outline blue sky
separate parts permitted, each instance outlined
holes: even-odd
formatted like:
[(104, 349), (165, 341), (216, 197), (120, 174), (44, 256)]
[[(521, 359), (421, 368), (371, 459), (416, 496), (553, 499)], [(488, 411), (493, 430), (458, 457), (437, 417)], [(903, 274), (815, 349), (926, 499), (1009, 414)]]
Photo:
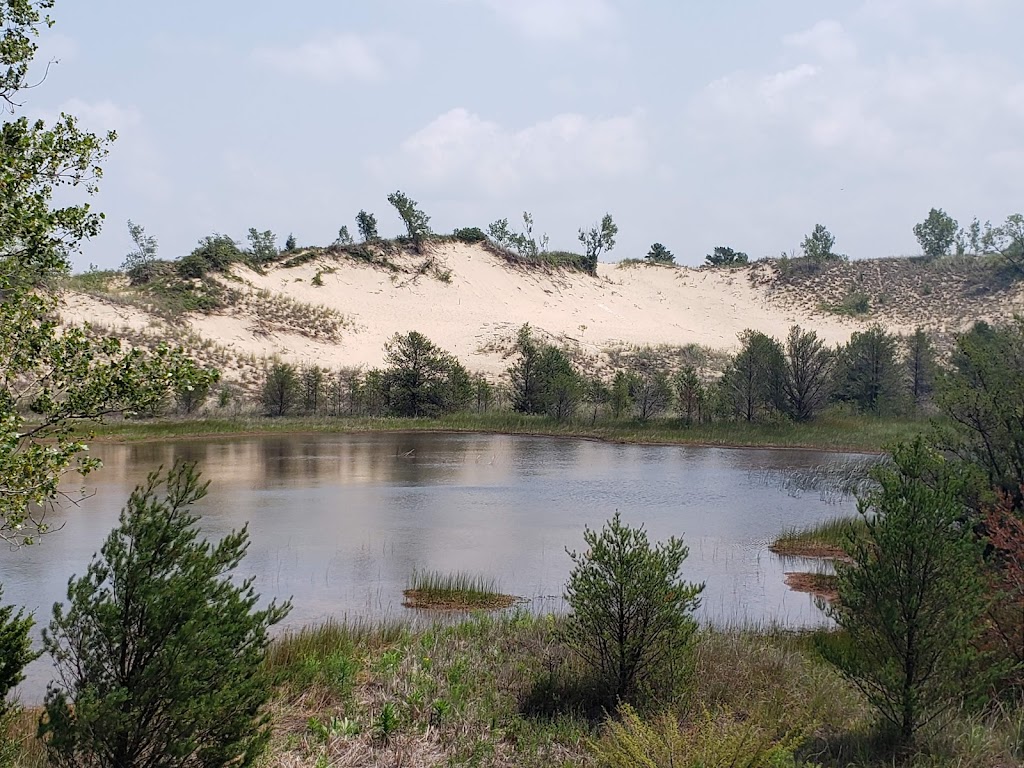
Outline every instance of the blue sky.
[(125, 224), (130, 217), (158, 239), (163, 258), (183, 256), (205, 233), (225, 232), (243, 241), (249, 226), (294, 235), (301, 244), (328, 244), (362, 207), (377, 214), (383, 234), (398, 234), (399, 224), (385, 197), (400, 188), (421, 204), (439, 232), (533, 212), (537, 230), (549, 234), (552, 248), (575, 249), (577, 229), (611, 212), (621, 231), (612, 259), (641, 257), (655, 240), (666, 244), (683, 264), (698, 264), (715, 245), (729, 245), (758, 257), (794, 250), (817, 221), (836, 234), (838, 250), (856, 258), (917, 252), (911, 227), (938, 206), (965, 224), (974, 216), (997, 223), (1024, 206), (1024, 54), (1017, 39), (1024, 20), (1021, 0), (820, 0), (684, 2), (673, 0), (379, 0), (371, 2), (196, 0), (161, 3), (58, 0), (54, 28), (42, 35), (40, 59), (59, 59), (43, 86), (31, 92), (25, 109), (34, 115), (77, 114), (89, 129), (119, 131), (95, 205), (108, 216), (104, 233), (75, 257), (75, 266), (116, 267), (130, 247)]

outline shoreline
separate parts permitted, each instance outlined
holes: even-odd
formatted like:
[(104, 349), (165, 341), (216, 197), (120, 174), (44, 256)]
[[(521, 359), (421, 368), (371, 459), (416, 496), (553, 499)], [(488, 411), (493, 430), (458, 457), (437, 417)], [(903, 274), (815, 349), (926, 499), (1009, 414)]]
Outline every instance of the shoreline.
[(288, 437), (323, 434), (350, 435), (390, 433), (399, 434), (479, 434), (581, 440), (613, 444), (665, 447), (682, 446), (708, 448), (809, 451), (877, 455), (885, 453), (885, 446), (928, 428), (928, 422), (904, 422), (863, 420), (838, 427), (833, 421), (818, 425), (755, 425), (717, 424), (692, 427), (677, 427), (663, 423), (652, 424), (618, 423), (587, 427), (560, 424), (539, 419), (500, 414), (495, 417), (480, 416), (433, 419), (303, 418), (274, 419), (267, 417), (208, 418), (110, 422), (94, 426), (91, 443), (118, 444), (250, 438), (273, 436)]

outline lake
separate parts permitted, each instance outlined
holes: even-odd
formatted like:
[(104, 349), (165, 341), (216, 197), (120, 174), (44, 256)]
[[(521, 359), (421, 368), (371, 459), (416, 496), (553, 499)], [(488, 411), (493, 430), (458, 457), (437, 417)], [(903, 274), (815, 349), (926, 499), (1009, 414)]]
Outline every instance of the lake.
[[(0, 561), (4, 600), (34, 610), (40, 626), (48, 622), (53, 601), (63, 600), (69, 576), (82, 573), (116, 520), (128, 494), (153, 468), (180, 460), (198, 461), (211, 490), (197, 509), (205, 535), (215, 538), (248, 522), (252, 541), (240, 574), (253, 576), (262, 597), (292, 598), (294, 607), (286, 625), (297, 626), (332, 618), (403, 617), (402, 592), (413, 570), (469, 571), (496, 578), (502, 591), (525, 597), (534, 611), (563, 610), (561, 591), (572, 564), (564, 549), (582, 549), (584, 526), (598, 527), (618, 509), (629, 524), (644, 524), (652, 541), (681, 535), (691, 550), (684, 567), (685, 579), (707, 583), (699, 616), (714, 625), (774, 622), (798, 628), (826, 621), (810, 596), (789, 591), (783, 572), (800, 568), (766, 550), (781, 529), (854, 512), (853, 502), (828, 503), (817, 493), (790, 495), (776, 482), (780, 474), (854, 457), (810, 451), (626, 445), (543, 437), (421, 433), (381, 433), (352, 435), (298, 435), (173, 442), (96, 445), (93, 451), (106, 465), (86, 480), (89, 497), (76, 506), (58, 509), (47, 521), (62, 527), (33, 546), (5, 553)], [(25, 701), (38, 700), (49, 677), (48, 662), (41, 658), (20, 690)]]

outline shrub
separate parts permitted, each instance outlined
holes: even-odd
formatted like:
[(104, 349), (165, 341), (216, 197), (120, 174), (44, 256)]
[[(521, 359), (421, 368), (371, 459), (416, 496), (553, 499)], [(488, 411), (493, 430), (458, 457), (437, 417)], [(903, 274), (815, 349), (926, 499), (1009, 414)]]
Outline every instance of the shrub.
[(190, 278), (200, 278), (212, 271), (225, 272), (232, 263), (245, 261), (246, 257), (232, 238), (226, 235), (216, 234), (203, 238), (192, 252), (177, 262), (177, 268), (180, 276)]
[(250, 245), (250, 252), (254, 261), (258, 264), (268, 263), (274, 260), (280, 255), (276, 243), (276, 236), (272, 231), (268, 230), (260, 232), (254, 228), (250, 228), (248, 232), (248, 238)]
[(377, 221), (375, 215), (364, 210), (360, 210), (356, 217), (357, 228), (364, 243), (372, 243), (377, 241), (379, 237), (377, 226)]
[(617, 511), (599, 532), (586, 528), (583, 537), (589, 549), (584, 553), (567, 552), (575, 564), (565, 588), (565, 598), (573, 611), (566, 622), (565, 641), (597, 674), (612, 700), (630, 701), (646, 687), (652, 687), (660, 673), (674, 671), (675, 664), (690, 647), (696, 624), (692, 616), (704, 586), (680, 580), (679, 571), (689, 549), (675, 537), (651, 547), (643, 527), (633, 528), (622, 523)]
[(650, 248), (649, 252), (646, 254), (645, 259), (648, 263), (659, 264), (675, 264), (674, 255), (663, 244), (655, 242)]
[(271, 680), (262, 668), (270, 628), (285, 616), (290, 606), (271, 603), (265, 610), (254, 610), (259, 597), (253, 592), (251, 579), (234, 583), (230, 577), (247, 550), (247, 530), (230, 533), (215, 545), (198, 538), (197, 517), (187, 510), (207, 493), (192, 465), (178, 465), (165, 475), (157, 471), (132, 493), (119, 521), (84, 576), (68, 582), (68, 608), (56, 605), (43, 644), (54, 660), (58, 681), (48, 687), (40, 730), (53, 763), (63, 766), (149, 767), (251, 765), (269, 740), (268, 717), (261, 712), (271, 693)]
[(13, 766), (19, 751), (17, 740), (10, 734), (13, 723), (21, 708), (8, 700), (8, 695), (24, 678), (24, 668), (40, 655), (33, 651), (30, 632), (34, 624), (33, 618), (25, 615), (23, 610), (14, 610), (13, 606), (1, 606), (0, 611), (0, 766)]
[(487, 240), (487, 235), (483, 230), (478, 227), (471, 227), (467, 228), (459, 228), (454, 230), (453, 234), (453, 238), (463, 243), (472, 244), (482, 242)]
[(886, 723), (896, 729), (901, 744), (909, 744), (920, 728), (944, 714), (972, 692), (981, 690), (996, 671), (992, 666), (982, 675), (975, 648), (986, 603), (979, 544), (966, 520), (965, 497), (969, 489), (964, 475), (952, 469), (919, 438), (913, 444), (898, 446), (893, 453), (893, 466), (878, 466), (873, 473), (879, 488), (858, 500), (858, 509), (865, 522), (863, 535), (846, 542), (852, 564), (837, 563), (839, 602), (829, 612), (846, 634), (821, 643), (822, 654), (855, 684)]
[(804, 740), (803, 727), (781, 732), (778, 727), (761, 721), (759, 717), (725, 711), (716, 714), (706, 711), (701, 713), (684, 729), (677, 718), (668, 712), (659, 716), (649, 724), (644, 722), (628, 704), (619, 710), (620, 721), (608, 720), (602, 738), (591, 746), (599, 764), (607, 768), (638, 768), (652, 766), (677, 766), (681, 768), (709, 768), (721, 766), (743, 766), (747, 768), (784, 768), (796, 765), (794, 753)]
[(748, 264), (749, 258), (747, 254), (726, 246), (714, 247), (712, 254), (708, 254), (705, 258), (707, 264), (714, 267), (723, 267), (742, 266)]
[(281, 417), (286, 415), (296, 406), (300, 389), (298, 374), (294, 365), (276, 361), (267, 372), (261, 392), (261, 402), (269, 415)]

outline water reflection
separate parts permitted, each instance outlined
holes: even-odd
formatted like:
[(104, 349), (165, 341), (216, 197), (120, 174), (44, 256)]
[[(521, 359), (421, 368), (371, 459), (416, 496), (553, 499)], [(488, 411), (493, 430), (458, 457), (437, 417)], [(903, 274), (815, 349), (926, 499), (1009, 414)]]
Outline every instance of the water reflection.
[[(401, 591), (413, 569), (465, 570), (495, 576), (505, 590), (530, 598), (539, 610), (556, 609), (571, 563), (564, 549), (581, 547), (583, 526), (598, 527), (618, 509), (630, 524), (645, 523), (652, 539), (683, 535), (692, 552), (685, 566), (686, 578), (707, 583), (701, 615), (714, 623), (778, 621), (795, 626), (823, 621), (809, 596), (788, 592), (782, 572), (793, 569), (765, 551), (765, 545), (786, 525), (805, 525), (842, 512), (813, 494), (794, 497), (763, 482), (767, 474), (818, 466), (828, 457), (812, 452), (614, 445), (586, 441), (504, 436), (391, 433), (368, 435), (274, 436), (248, 439), (98, 446), (105, 468), (88, 479), (94, 496), (79, 508), (59, 510), (53, 521), (66, 527), (34, 547), (0, 556), (0, 572), (6, 600), (29, 607), (45, 625), (53, 601), (62, 599), (70, 574), (81, 574), (115, 522), (128, 493), (156, 466), (197, 460), (212, 487), (200, 510), (205, 534), (215, 538), (248, 522), (252, 543), (242, 567), (265, 597), (292, 597), (295, 607), (288, 623), (302, 624), (342, 615), (377, 616), (401, 613)], [(29, 699), (41, 691), (49, 674), (45, 661), (39, 661), (24, 692)]]

